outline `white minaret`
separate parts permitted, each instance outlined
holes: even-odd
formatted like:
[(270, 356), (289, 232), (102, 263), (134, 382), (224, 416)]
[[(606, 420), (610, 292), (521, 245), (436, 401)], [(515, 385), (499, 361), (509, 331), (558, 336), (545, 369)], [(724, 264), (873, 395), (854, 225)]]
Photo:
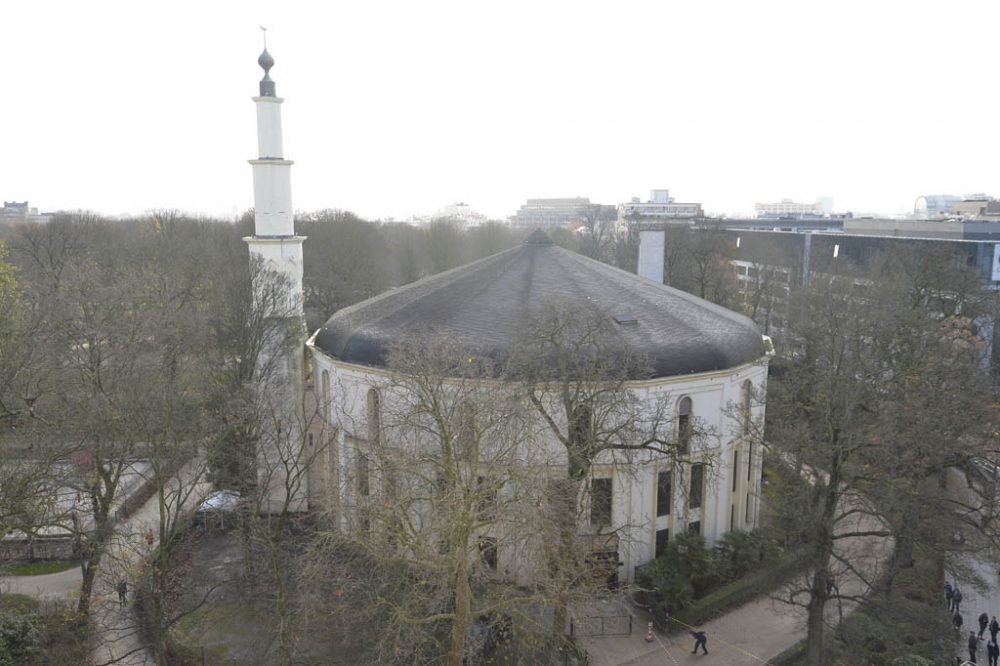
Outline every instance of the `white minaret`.
[(291, 197), (290, 168), (293, 162), (283, 157), (281, 114), (282, 98), (276, 97), (274, 81), (268, 75), (275, 62), (264, 46), (258, 61), (265, 74), (259, 85), (259, 96), (253, 98), (257, 113), (258, 159), (248, 160), (253, 168), (255, 219), (254, 236), (246, 238), (253, 268), (256, 309), (266, 312), (265, 322), (267, 329), (257, 365), (256, 390), (261, 439), (257, 444), (259, 502), (262, 510), (276, 512), (284, 510), (300, 511), (306, 509), (306, 476), (302, 457), (304, 432), (303, 413), (305, 321), (303, 307), (303, 237), (295, 235)]
[(268, 74), (275, 61), (265, 48), (258, 59), (258, 64), (264, 69), (265, 75), (259, 84), (260, 95), (252, 98), (256, 105), (257, 116), (258, 158), (249, 161), (253, 168), (255, 219), (254, 236), (245, 239), (252, 255), (261, 257), (270, 269), (286, 276), (289, 281), (289, 310), (303, 317), (302, 256), (302, 244), (305, 238), (295, 235), (291, 197), (290, 168), (293, 162), (283, 158), (281, 114), (281, 105), (284, 100), (275, 94), (275, 84)]

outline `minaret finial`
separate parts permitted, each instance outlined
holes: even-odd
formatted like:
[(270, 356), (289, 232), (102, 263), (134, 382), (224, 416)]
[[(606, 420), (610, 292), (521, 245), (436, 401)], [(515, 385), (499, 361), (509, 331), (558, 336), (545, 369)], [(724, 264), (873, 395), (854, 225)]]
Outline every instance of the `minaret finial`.
[(257, 62), (264, 70), (265, 74), (259, 85), (261, 97), (276, 97), (275, 82), (269, 77), (269, 71), (274, 64), (274, 60), (267, 50), (266, 43), (266, 34), (267, 28), (260, 26), (263, 33), (264, 43), (264, 49), (259, 57)]

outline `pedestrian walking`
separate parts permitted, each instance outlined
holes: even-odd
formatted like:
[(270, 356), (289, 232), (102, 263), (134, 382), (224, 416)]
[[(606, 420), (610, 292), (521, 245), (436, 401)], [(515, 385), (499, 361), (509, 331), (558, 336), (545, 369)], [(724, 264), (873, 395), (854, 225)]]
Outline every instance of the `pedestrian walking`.
[(124, 608), (127, 603), (127, 596), (128, 586), (126, 580), (122, 579), (116, 584), (116, 592), (117, 590), (120, 606), (120, 608)]
[(969, 636), (968, 642), (969, 656), (969, 661), (975, 664), (977, 661), (976, 655), (978, 647), (978, 643), (980, 639), (978, 639), (974, 631), (970, 631)]
[(953, 597), (952, 598), (953, 608), (952, 610), (956, 613), (960, 611), (960, 604), (962, 600), (962, 594), (960, 590), (956, 585), (954, 589)]
[(952, 600), (954, 591), (952, 586), (949, 581), (945, 581), (944, 586), (944, 591), (947, 605), (950, 613), (952, 609)]
[(989, 617), (987, 613), (983, 612), (978, 618), (979, 630), (978, 636), (981, 640), (983, 635), (986, 630), (989, 623)]
[(956, 611), (953, 615), (953, 623), (956, 629), (956, 632), (960, 634), (962, 628), (963, 622), (963, 618), (961, 614)]
[(1000, 623), (998, 623), (996, 616), (993, 616), (992, 620), (989, 626), (989, 630), (991, 635), (991, 639), (993, 643), (997, 643), (997, 635), (1000, 630)]
[(999, 666), (998, 661), (1000, 658), (1000, 648), (996, 641), (992, 641), (987, 644), (988, 666)]
[(691, 636), (697, 639), (691, 654), (696, 654), (699, 647), (703, 650), (703, 654), (708, 655), (706, 644), (707, 644), (707, 637), (705, 631), (690, 631)]

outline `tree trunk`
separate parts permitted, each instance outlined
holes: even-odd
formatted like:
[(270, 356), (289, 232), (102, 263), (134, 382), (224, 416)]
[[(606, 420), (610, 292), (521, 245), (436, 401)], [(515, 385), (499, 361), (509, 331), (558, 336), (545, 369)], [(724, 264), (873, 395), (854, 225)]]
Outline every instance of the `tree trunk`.
[(556, 560), (553, 564), (554, 580), (556, 587), (552, 631), (553, 663), (562, 663), (559, 658), (566, 645), (566, 628), (568, 617), (568, 601), (569, 594), (566, 571), (573, 563), (575, 556), (577, 524), (577, 503), (580, 495), (581, 479), (586, 477), (581, 464), (574, 464), (574, 456), (570, 455), (569, 478), (561, 485), (558, 510), (556, 518), (559, 535), (559, 544), (556, 553)]
[(78, 613), (85, 616), (89, 614), (91, 605), (91, 597), (96, 576), (101, 559), (101, 555), (103, 551), (103, 545), (95, 545), (91, 550), (91, 554), (87, 557), (83, 568), (83, 572), (80, 595), (78, 603)]
[(281, 544), (269, 543), (272, 575), (275, 588), (275, 609), (277, 614), (280, 660), (281, 666), (289, 666), (292, 662), (292, 648), (291, 627), (289, 615), (286, 585), (282, 563), (278, 549)]
[(463, 666), (468, 629), (471, 623), (471, 598), (472, 594), (468, 578), (466, 555), (464, 551), (457, 553), (454, 580), (455, 613), (452, 623), (452, 632), (450, 650), (448, 656), (448, 666)]
[[(840, 493), (841, 460), (839, 455), (834, 455), (831, 460), (828, 483), (821, 490), (822, 513), (819, 517), (814, 538), (815, 553), (809, 602), (807, 606), (807, 662), (812, 666), (823, 666), (825, 662), (824, 648), (825, 608), (827, 597), (827, 583), (831, 580), (830, 566), (833, 548), (833, 531), (835, 526)], [(836, 432), (831, 441), (837, 442)]]
[(812, 575), (811, 596), (807, 608), (807, 663), (816, 666), (824, 666), (824, 640), (825, 620), (824, 613), (826, 598), (827, 567), (829, 562), (828, 554), (824, 562), (813, 571)]

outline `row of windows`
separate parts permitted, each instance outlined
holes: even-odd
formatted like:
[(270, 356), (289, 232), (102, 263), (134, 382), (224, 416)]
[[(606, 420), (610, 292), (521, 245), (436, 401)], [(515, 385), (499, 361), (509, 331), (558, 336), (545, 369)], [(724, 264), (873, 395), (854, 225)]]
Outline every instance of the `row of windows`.
[[(678, 451), (683, 454), (688, 453), (690, 442), (693, 432), (693, 403), (691, 397), (685, 396), (679, 400), (677, 413), (678, 433)], [(381, 398), (377, 390), (373, 388), (368, 390), (367, 399), (367, 413), (368, 441), (374, 445), (379, 441), (381, 430)], [(743, 423), (742, 431), (744, 435), (749, 435), (751, 427), (751, 415), (752, 383), (748, 380), (742, 384), (742, 393), (741, 416)], [(322, 374), (323, 382), (323, 411), (326, 422), (330, 423), (330, 399), (329, 372), (324, 370)]]
[[(612, 520), (612, 480), (608, 478), (595, 478), (592, 482), (591, 494), (590, 521), (592, 525), (601, 526), (610, 525)], [(685, 396), (678, 401), (678, 447), (681, 453), (687, 453), (692, 433), (693, 403), (691, 397)], [(367, 396), (368, 438), (370, 444), (376, 444), (381, 436), (381, 399), (377, 390), (370, 389)], [(660, 471), (657, 476), (656, 515), (662, 517), (671, 513), (672, 491), (672, 471)], [(698, 510), (702, 506), (704, 491), (704, 464), (697, 463), (692, 465), (688, 501), (689, 508)], [(743, 435), (749, 435), (752, 426), (751, 417), (752, 383), (748, 380), (742, 384), (741, 417)], [(357, 458), (357, 489), (359, 497), (368, 497), (370, 493), (369, 458), (360, 452)], [(323, 371), (324, 411), (329, 418), (329, 386), (328, 371)], [(492, 493), (490, 498), (481, 509), (487, 519), (492, 518), (495, 510), (496, 494)], [(735, 470), (739, 470), (739, 452), (734, 450), (732, 491), (737, 491), (737, 477)], [(747, 471), (748, 482), (752, 475), (753, 445), (750, 441)], [(480, 485), (484, 482), (483, 478), (476, 479)]]
[[(612, 511), (612, 478), (593, 478), (591, 485), (591, 505), (590, 524), (596, 526), (611, 525)], [(672, 470), (660, 470), (657, 476), (656, 511), (657, 518), (671, 514), (672, 494)], [(704, 495), (705, 467), (703, 463), (695, 463), (690, 466), (690, 483), (688, 495), (688, 509), (701, 509)]]

